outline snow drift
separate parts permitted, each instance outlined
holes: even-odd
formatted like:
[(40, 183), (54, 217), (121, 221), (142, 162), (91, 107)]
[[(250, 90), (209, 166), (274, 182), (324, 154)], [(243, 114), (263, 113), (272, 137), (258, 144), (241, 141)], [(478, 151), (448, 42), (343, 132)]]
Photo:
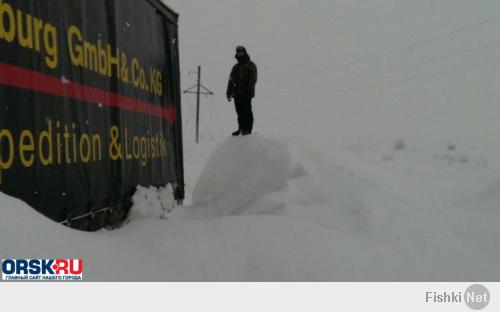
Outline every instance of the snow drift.
[(192, 218), (220, 217), (226, 215), (235, 215), (245, 213), (245, 209), (249, 204), (266, 195), (284, 186), (292, 173), (290, 153), (286, 144), (280, 142), (254, 136), (248, 137), (237, 137), (226, 140), (213, 154), (209, 159), (198, 180), (193, 193), (193, 205), (183, 210)]
[[(196, 185), (191, 206), (178, 207), (170, 214), (171, 200), (168, 189), (138, 188), (128, 224), (118, 230), (93, 233), (77, 232), (50, 221), (20, 201), (0, 194), (0, 257), (31, 258), (74, 257), (84, 259), (84, 279), (88, 281), (432, 281), (495, 280), (500, 278), (498, 246), (499, 230), (494, 225), (498, 212), (494, 206), (500, 199), (496, 194), (497, 184), (488, 192), (480, 194), (461, 205), (425, 207), (416, 201), (408, 201), (400, 190), (412, 186), (413, 177), (397, 167), (400, 162), (406, 170), (405, 156), (415, 166), (420, 158), (410, 151), (393, 157), (393, 161), (380, 170), (382, 154), (372, 158), (367, 149), (322, 145), (295, 139), (268, 139), (255, 136), (244, 138), (230, 138), (219, 147), (208, 161)], [(398, 181), (399, 198), (384, 181)], [(485, 214), (477, 214), (475, 209), (483, 209)], [(393, 179), (379, 179), (382, 174)]]

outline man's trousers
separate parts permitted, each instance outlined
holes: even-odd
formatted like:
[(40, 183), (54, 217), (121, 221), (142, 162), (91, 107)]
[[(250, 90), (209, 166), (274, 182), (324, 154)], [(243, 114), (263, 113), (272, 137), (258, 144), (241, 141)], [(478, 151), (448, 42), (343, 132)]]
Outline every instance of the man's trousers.
[(252, 98), (248, 97), (235, 97), (235, 104), (236, 110), (238, 117), (238, 121), (240, 131), (252, 132), (254, 120), (252, 109)]

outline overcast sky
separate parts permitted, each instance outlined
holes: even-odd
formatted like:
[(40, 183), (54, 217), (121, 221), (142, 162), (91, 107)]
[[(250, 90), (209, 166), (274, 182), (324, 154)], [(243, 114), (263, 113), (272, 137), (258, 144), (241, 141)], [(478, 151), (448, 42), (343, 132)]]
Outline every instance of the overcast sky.
[[(401, 120), (394, 127), (406, 127), (409, 121), (403, 117), (415, 113), (406, 109), (425, 102), (419, 114), (437, 129), (454, 112), (457, 125), (471, 118), (475, 121), (467, 125), (471, 127), (484, 118), (493, 123), (491, 112), (499, 96), (498, 90), (499, 66), (495, 59), (500, 53), (500, 22), (500, 1), (492, 0), (275, 0), (164, 0), (168, 5), (180, 14), (180, 40), (182, 80), (184, 89), (194, 84), (195, 76), (186, 75), (199, 64), (203, 66), (205, 85), (217, 93), (216, 102), (223, 101), (228, 73), (234, 62), (234, 46), (244, 44), (259, 67), (258, 102), (268, 107), (277, 103), (303, 104), (320, 109), (325, 105), (336, 107), (330, 113), (364, 122), (356, 117), (365, 112), (373, 113), (379, 124), (388, 118)], [(456, 92), (473, 83), (478, 87), (463, 94)], [(429, 116), (436, 102), (441, 106), (436, 115)], [(422, 120), (415, 120), (413, 125), (415, 132)], [(500, 112), (497, 108), (494, 118), (499, 118)], [(428, 98), (419, 98), (423, 92)], [(354, 109), (347, 110), (346, 105)]]

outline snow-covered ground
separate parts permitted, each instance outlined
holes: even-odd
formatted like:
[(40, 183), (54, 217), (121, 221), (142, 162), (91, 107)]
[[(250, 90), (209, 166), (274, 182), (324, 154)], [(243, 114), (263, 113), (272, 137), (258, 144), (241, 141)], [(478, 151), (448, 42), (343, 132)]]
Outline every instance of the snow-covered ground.
[(229, 138), (220, 145), (208, 160), (194, 189), (192, 205), (177, 208), (171, 213), (163, 213), (171, 207), (170, 191), (140, 188), (134, 198), (135, 204), (129, 223), (119, 230), (82, 233), (67, 229), (48, 220), (20, 201), (1, 195), (0, 242), (0, 257), (79, 257), (85, 260), (85, 280), (97, 281), (429, 281), (498, 280), (500, 276), (500, 231), (497, 225), (499, 219), (500, 183), (497, 179), (499, 149), (469, 145), (406, 141), (378, 143), (368, 142), (342, 142), (325, 139), (306, 140), (302, 138), (253, 136), (245, 138)]
[[(500, 281), (500, 129), (499, 124), (500, 68), (498, 34), (500, 30), (499, 1), (454, 1), (414, 0), (346, 1), (253, 0), (189, 1), (165, 0), (181, 14), (180, 29), (182, 80), (184, 88), (194, 84), (194, 76), (185, 75), (201, 63), (203, 84), (216, 92), (215, 97), (202, 98), (201, 143), (194, 144), (194, 98), (183, 96), (186, 197), (185, 206), (172, 210), (170, 190), (138, 189), (130, 222), (119, 230), (82, 234), (51, 222), (20, 201), (0, 194), (0, 257), (82, 257), (85, 262), (84, 279), (96, 281)], [(235, 125), (234, 108), (223, 98), (235, 44), (245, 44), (260, 68), (255, 107), (257, 135), (245, 138), (227, 138)]]

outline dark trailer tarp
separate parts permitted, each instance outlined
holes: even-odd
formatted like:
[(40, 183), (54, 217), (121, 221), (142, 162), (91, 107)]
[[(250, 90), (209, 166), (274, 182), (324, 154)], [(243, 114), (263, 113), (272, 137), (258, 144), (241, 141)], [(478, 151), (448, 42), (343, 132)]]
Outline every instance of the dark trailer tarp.
[(173, 184), (178, 201), (184, 197), (181, 112), (177, 28), (177, 14), (157, 0), (107, 0), (97, 1), (75, 0), (0, 0), (0, 191), (23, 200), (43, 214), (58, 222), (65, 222), (72, 227), (84, 230), (95, 230), (123, 219), (128, 211), (130, 199), (137, 185), (150, 186)]

